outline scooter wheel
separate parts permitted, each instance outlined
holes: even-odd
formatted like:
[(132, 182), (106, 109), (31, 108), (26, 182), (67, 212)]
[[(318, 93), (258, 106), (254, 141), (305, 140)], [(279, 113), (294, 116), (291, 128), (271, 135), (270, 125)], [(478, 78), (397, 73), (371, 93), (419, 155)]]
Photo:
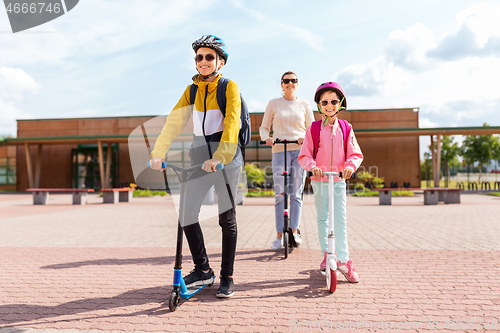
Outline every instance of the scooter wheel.
[(179, 290), (177, 289), (173, 289), (170, 296), (169, 303), (169, 308), (171, 312), (175, 311), (179, 306), (180, 301), (180, 297)]
[(326, 270), (326, 282), (328, 291), (331, 293), (335, 292), (337, 285), (337, 272), (333, 270), (329, 267), (327, 267)]
[(284, 232), (283, 235), (283, 241), (285, 252), (284, 251), (285, 257), (285, 259), (288, 258), (289, 250), (289, 234), (288, 232)]

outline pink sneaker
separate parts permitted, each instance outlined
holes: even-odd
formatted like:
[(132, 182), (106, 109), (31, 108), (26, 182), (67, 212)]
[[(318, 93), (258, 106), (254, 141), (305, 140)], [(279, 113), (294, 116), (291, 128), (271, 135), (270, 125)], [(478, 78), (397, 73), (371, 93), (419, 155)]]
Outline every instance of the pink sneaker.
[(320, 265), (320, 270), (322, 271), (326, 271), (326, 264), (327, 256), (328, 252), (325, 252), (324, 254), (324, 258)]
[(358, 283), (359, 281), (359, 277), (357, 273), (356, 272), (355, 266), (352, 264), (352, 260), (350, 260), (346, 263), (337, 262), (337, 268), (344, 276), (349, 282), (354, 283)]

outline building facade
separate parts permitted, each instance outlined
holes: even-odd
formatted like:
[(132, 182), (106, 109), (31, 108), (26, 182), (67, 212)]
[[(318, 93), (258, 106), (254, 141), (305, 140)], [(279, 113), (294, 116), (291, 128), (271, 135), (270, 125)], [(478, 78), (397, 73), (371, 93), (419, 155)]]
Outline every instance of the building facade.
[[(139, 116), (137, 117), (109, 117), (97, 118), (18, 120), (17, 145), (0, 147), (0, 181), (2, 180), (1, 165), (3, 156), (10, 152), (9, 163), (15, 163), (15, 185), (9, 185), (19, 191), (23, 191), (32, 186), (42, 188), (92, 188), (99, 189), (103, 187), (101, 179), (105, 178), (109, 187), (123, 187), (135, 182), (129, 151), (129, 135), (135, 131), (147, 133), (148, 143), (151, 148), (154, 144), (155, 136), (160, 132), (166, 117)], [(386, 186), (397, 183), (400, 187), (407, 183), (420, 188), (419, 136), (383, 136), (383, 130), (394, 130), (408, 128), (418, 128), (418, 109), (385, 109), (383, 110), (351, 110), (340, 113), (340, 118), (347, 120), (352, 124), (365, 158), (359, 171), (367, 171), (385, 179)], [(251, 113), (252, 141), (246, 148), (246, 163), (255, 163), (262, 168), (270, 166), (272, 156), (270, 147), (260, 146), (258, 132), (264, 113)], [(189, 145), (189, 134), (193, 132), (190, 124), (183, 131), (184, 135), (172, 146), (172, 162), (187, 164), (189, 160), (187, 152)], [(383, 129), (375, 136), (362, 136), (360, 132)], [(315, 118), (320, 119), (321, 115), (315, 111)], [(26, 155), (26, 148), (31, 153)], [(27, 167), (30, 163), (35, 167)]]

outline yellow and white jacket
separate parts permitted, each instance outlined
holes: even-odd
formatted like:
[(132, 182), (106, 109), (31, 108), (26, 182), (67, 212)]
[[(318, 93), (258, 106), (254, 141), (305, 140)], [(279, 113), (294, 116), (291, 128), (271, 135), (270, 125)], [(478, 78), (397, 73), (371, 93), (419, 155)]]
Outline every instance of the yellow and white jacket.
[(241, 98), (238, 85), (234, 81), (229, 81), (226, 92), (226, 113), (224, 118), (217, 101), (217, 85), (222, 74), (219, 74), (214, 82), (203, 82), (198, 75), (194, 77), (194, 84), (198, 85), (194, 106), (191, 106), (190, 90), (191, 86), (188, 86), (177, 104), (168, 116), (165, 124), (155, 144), (154, 150), (150, 154), (151, 158), (159, 157), (165, 159), (166, 153), (169, 149), (173, 140), (178, 137), (192, 115), (193, 123), (193, 143), (190, 151), (191, 165), (198, 165), (211, 158), (215, 158), (226, 165), (234, 161), (230, 166), (240, 167), (243, 161), (238, 144), (238, 136), (240, 128)]

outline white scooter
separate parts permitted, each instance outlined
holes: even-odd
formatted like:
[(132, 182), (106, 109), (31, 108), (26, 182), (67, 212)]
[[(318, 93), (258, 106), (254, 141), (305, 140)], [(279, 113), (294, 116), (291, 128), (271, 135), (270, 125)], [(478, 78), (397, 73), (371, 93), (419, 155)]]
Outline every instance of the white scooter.
[[(324, 175), (328, 177), (329, 200), (329, 220), (328, 243), (328, 251), (326, 263), (326, 273), (325, 271), (326, 278), (327, 290), (331, 293), (335, 292), (337, 285), (337, 262), (335, 252), (335, 246), (334, 223), (334, 177), (338, 176), (342, 178), (342, 172), (323, 172), (323, 176)], [(355, 173), (353, 173), (350, 179), (355, 179)]]

